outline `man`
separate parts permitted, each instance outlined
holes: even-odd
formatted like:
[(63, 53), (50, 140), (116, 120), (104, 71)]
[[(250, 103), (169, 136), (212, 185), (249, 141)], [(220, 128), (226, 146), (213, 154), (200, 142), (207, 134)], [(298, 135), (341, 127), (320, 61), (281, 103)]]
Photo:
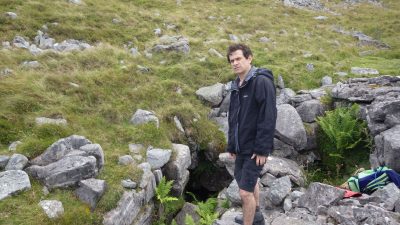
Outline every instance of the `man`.
[(234, 218), (236, 222), (245, 225), (260, 224), (264, 224), (264, 219), (259, 207), (259, 191), (258, 178), (263, 167), (267, 160), (268, 155), (273, 151), (273, 142), (276, 120), (276, 98), (275, 89), (272, 72), (270, 70), (257, 68), (252, 65), (253, 56), (250, 48), (242, 44), (237, 44), (229, 46), (227, 54), (227, 58), (234, 72), (238, 76), (236, 80), (232, 82), (228, 120), (229, 124), (228, 146), (227, 150), (235, 160), (235, 168), (234, 175), (239, 187), (240, 196), (242, 201), (243, 217)]

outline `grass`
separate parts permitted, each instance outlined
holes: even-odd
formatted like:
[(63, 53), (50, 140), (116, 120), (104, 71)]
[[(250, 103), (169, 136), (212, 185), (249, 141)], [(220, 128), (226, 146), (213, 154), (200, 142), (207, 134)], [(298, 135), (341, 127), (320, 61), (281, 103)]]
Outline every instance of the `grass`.
[[(360, 4), (343, 9), (338, 6), (339, 1), (323, 1), (326, 6), (340, 15), (284, 7), (280, 1), (273, 0), (267, 1), (258, 0), (240, 1), (229, 0), (183, 1), (181, 6), (177, 6), (175, 0), (118, 0), (114, 1), (96, 0), (84, 0), (82, 5), (71, 4), (66, 1), (34, 0), (14, 0), (0, 5), (0, 12), (16, 12), (19, 18), (12, 20), (0, 13), (0, 41), (12, 41), (17, 34), (32, 42), (39, 29), (46, 24), (48, 35), (58, 42), (68, 39), (82, 40), (95, 47), (82, 52), (57, 53), (49, 52), (34, 56), (24, 49), (0, 49), (0, 71), (6, 68), (13, 69), (13, 75), (6, 77), (0, 76), (0, 154), (10, 155), (8, 144), (19, 139), (23, 143), (16, 151), (32, 158), (44, 151), (49, 145), (60, 138), (73, 134), (83, 135), (93, 142), (101, 145), (105, 154), (105, 167), (99, 175), (99, 179), (105, 179), (109, 188), (94, 212), (90, 214), (88, 207), (76, 200), (71, 190), (59, 190), (43, 196), (40, 184), (32, 180), (32, 189), (0, 202), (1, 224), (101, 224), (102, 215), (114, 207), (123, 191), (119, 182), (127, 177), (138, 182), (141, 172), (134, 166), (124, 167), (118, 164), (118, 157), (129, 153), (128, 143), (139, 143), (161, 148), (170, 148), (172, 142), (187, 143), (186, 135), (190, 135), (203, 150), (223, 151), (225, 147), (224, 137), (215, 124), (206, 119), (209, 109), (194, 94), (198, 88), (220, 82), (224, 83), (235, 78), (224, 58), (217, 58), (209, 55), (208, 50), (213, 47), (223, 55), (230, 42), (229, 35), (246, 36), (255, 56), (254, 65), (271, 68), (275, 75), (282, 75), (286, 86), (295, 90), (315, 88), (320, 85), (320, 79), (326, 75), (332, 76), (334, 83), (342, 78), (332, 74), (339, 71), (350, 72), (351, 67), (371, 67), (379, 70), (381, 74), (400, 75), (400, 41), (398, 37), (400, 30), (400, 2), (395, 0), (383, 0), (384, 7), (378, 9), (370, 4)], [(168, 53), (153, 54), (151, 58), (144, 57), (144, 51), (152, 47), (159, 39), (153, 31), (159, 27), (165, 35), (182, 35), (190, 41), (190, 54)], [(332, 31), (336, 25), (348, 30), (358, 30), (391, 46), (388, 50), (381, 50), (371, 46), (359, 46), (355, 38)], [(64, 217), (56, 221), (49, 221), (37, 205), (41, 198), (62, 200), (66, 211)], [(156, 129), (154, 125), (133, 126), (128, 122), (137, 109), (153, 110), (160, 119), (160, 128)], [(67, 127), (51, 126), (36, 126), (33, 120), (40, 116), (55, 118), (65, 118), (68, 122)], [(38, 60), (42, 67), (35, 69), (21, 68), (20, 63), (29, 60)], [(180, 119), (186, 130), (186, 134), (179, 133), (174, 124), (174, 115)], [(137, 48), (143, 56), (135, 58), (129, 54), (127, 45)], [(150, 73), (138, 72), (138, 65), (150, 68)], [(323, 21), (315, 20), (314, 16), (324, 15), (329, 18)], [(308, 72), (305, 66), (310, 63), (314, 65), (314, 71)], [(267, 37), (271, 40), (266, 43), (258, 42), (260, 37)], [(360, 56), (360, 52), (372, 50), (370, 55)], [(310, 58), (303, 57), (306, 52), (311, 52)], [(112, 23), (115, 17), (120, 23)]]

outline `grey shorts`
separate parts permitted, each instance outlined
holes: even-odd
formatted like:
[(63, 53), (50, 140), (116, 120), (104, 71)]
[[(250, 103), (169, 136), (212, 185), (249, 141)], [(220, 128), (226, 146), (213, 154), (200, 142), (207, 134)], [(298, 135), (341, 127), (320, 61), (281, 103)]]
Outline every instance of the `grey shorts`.
[(239, 155), (236, 155), (235, 165), (234, 176), (237, 182), (240, 189), (250, 192), (254, 192), (254, 189), (261, 172), (263, 167), (263, 165), (257, 166), (256, 163), (255, 158), (251, 160), (251, 155), (243, 155), (237, 154)]

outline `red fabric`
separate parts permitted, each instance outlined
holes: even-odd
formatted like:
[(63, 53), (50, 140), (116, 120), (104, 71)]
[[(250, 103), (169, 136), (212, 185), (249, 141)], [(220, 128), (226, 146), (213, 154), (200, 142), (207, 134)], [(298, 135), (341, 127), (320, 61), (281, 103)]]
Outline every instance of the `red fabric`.
[(362, 195), (362, 193), (350, 191), (351, 190), (345, 190), (345, 193), (343, 198), (358, 197)]

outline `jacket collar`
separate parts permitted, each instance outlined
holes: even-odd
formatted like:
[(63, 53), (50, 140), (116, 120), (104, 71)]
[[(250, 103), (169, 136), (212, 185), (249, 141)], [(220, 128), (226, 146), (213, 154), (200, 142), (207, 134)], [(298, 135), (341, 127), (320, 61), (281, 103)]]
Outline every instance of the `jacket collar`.
[[(242, 87), (245, 86), (250, 79), (256, 76), (256, 71), (258, 68), (254, 66), (252, 66), (247, 75), (246, 76), (246, 77), (242, 85)], [(237, 90), (239, 89), (239, 85), (240, 79), (238, 76), (231, 84), (231, 89), (233, 90)]]

